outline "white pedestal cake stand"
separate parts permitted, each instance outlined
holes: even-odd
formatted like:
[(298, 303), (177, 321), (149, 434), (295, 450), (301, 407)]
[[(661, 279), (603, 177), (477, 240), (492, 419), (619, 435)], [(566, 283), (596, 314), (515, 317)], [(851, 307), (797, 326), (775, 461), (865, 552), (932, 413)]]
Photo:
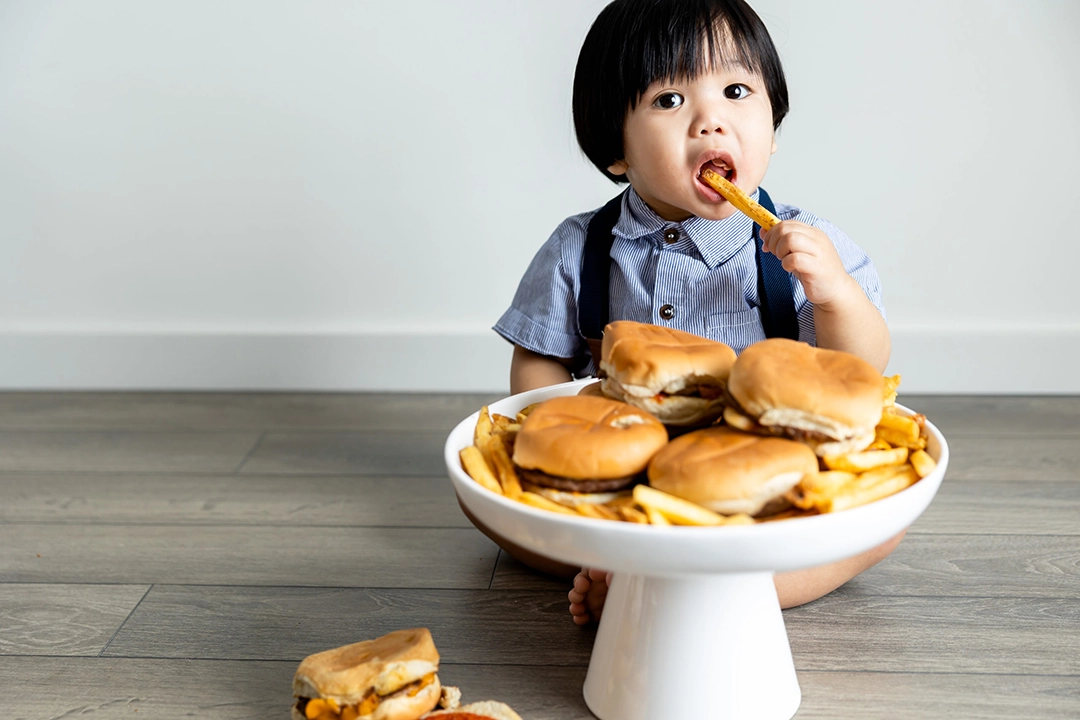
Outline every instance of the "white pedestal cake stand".
[[(930, 503), (944, 476), (948, 460), (947, 442), (930, 422), (927, 452), (939, 463), (932, 474), (898, 494), (849, 511), (757, 525), (709, 528), (650, 526), (573, 517), (533, 508), (486, 490), (462, 471), (457, 453), (471, 443), (478, 414), (470, 415), (453, 430), (445, 444), (445, 459), (459, 499), (480, 521), (515, 544), (563, 562), (614, 571), (584, 686), (585, 702), (600, 720), (670, 720), (674, 718), (713, 718), (786, 720), (795, 714), (802, 698), (773, 581), (773, 573), (819, 566), (867, 551), (908, 527)], [(490, 411), (511, 416), (526, 405), (560, 395), (576, 394), (587, 381), (579, 381), (512, 396), (491, 405)]]

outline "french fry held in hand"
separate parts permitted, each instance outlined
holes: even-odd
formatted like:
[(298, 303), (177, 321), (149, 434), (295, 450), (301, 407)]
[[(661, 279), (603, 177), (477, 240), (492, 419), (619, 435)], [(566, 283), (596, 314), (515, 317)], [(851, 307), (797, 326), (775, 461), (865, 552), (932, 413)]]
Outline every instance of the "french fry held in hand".
[(760, 225), (763, 231), (767, 231), (780, 222), (778, 218), (754, 200), (741, 189), (716, 172), (710, 169), (704, 169), (701, 174), (701, 179), (738, 209)]
[(907, 460), (908, 452), (907, 447), (898, 447), (887, 450), (870, 450), (859, 452), (825, 456), (822, 460), (828, 469), (855, 473), (862, 473), (880, 467), (886, 466), (901, 465)]

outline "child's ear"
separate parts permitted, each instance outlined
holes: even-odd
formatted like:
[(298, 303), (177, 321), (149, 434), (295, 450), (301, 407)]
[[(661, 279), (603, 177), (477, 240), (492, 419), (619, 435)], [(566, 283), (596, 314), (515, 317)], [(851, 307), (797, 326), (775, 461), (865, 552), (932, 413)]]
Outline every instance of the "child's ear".
[(625, 175), (628, 169), (628, 165), (625, 160), (619, 160), (608, 167), (608, 171), (613, 175)]
[(778, 148), (776, 142), (775, 135), (774, 133), (773, 142), (772, 140), (771, 154), (775, 154)]

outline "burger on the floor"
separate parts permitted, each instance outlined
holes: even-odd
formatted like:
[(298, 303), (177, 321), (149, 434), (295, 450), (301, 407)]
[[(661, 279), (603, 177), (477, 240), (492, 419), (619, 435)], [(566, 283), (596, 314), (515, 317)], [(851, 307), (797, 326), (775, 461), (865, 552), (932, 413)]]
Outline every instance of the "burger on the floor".
[(296, 701), (291, 710), (292, 720), (417, 720), (436, 716), (441, 720), (522, 720), (507, 705), (491, 701), (460, 707), (461, 692), (456, 687), (442, 686), (437, 675), (439, 656), (428, 628), (415, 628), (395, 631), (376, 639), (359, 642), (310, 655), (302, 661), (294, 676), (293, 691)]

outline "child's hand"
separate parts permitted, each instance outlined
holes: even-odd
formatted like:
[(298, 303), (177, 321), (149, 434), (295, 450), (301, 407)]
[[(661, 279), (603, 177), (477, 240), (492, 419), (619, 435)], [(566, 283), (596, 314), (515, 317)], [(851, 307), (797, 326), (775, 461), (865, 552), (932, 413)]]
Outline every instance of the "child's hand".
[(801, 282), (808, 300), (816, 306), (826, 307), (849, 294), (854, 281), (847, 273), (833, 243), (824, 232), (810, 225), (792, 220), (779, 223), (763, 235), (764, 249), (780, 259), (785, 270), (792, 274)]

